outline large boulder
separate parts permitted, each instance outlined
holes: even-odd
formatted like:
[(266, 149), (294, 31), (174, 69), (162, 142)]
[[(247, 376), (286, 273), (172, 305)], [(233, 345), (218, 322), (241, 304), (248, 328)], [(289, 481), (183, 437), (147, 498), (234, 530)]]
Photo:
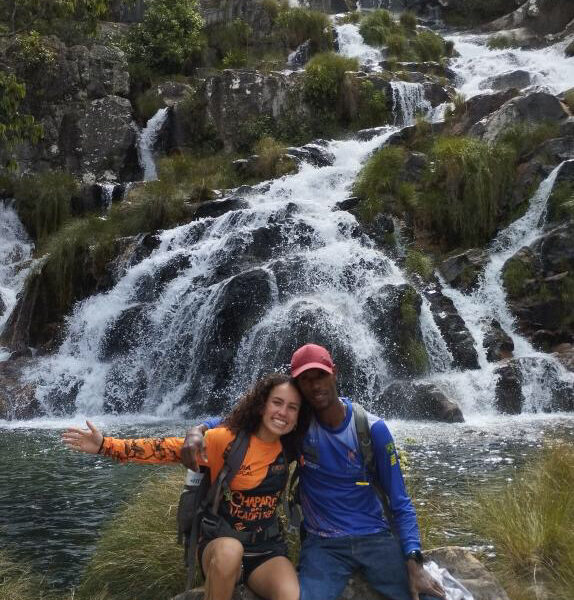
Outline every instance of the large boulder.
[(465, 422), (462, 413), (456, 402), (447, 397), (435, 384), (403, 382), (394, 382), (388, 386), (379, 397), (376, 406), (377, 412), (387, 418), (393, 418), (440, 421), (452, 423), (457, 422)]
[(27, 420), (39, 416), (43, 412), (41, 407), (35, 396), (35, 390), (34, 385), (26, 381), (22, 374), (28, 368), (33, 366), (35, 360), (28, 357), (20, 357), (0, 362), (0, 419), (8, 419)]
[(488, 259), (488, 255), (484, 250), (478, 249), (471, 249), (460, 253), (450, 256), (440, 263), (439, 268), (441, 274), (448, 284), (466, 293), (470, 293), (478, 285), (480, 276), (484, 266)]
[(477, 123), (471, 128), (470, 133), (492, 143), (510, 126), (520, 122), (538, 123), (548, 121), (558, 122), (568, 118), (568, 114), (558, 98), (546, 92), (534, 92), (527, 95), (514, 98), (508, 101), (495, 112)]
[(564, 29), (574, 17), (574, 4), (569, 0), (527, 0), (517, 9), (485, 26), (485, 30), (495, 31), (519, 28), (523, 27), (541, 34), (557, 33)]
[(515, 89), (510, 89), (498, 92), (481, 94), (472, 97), (467, 100), (465, 104), (465, 109), (462, 115), (458, 115), (455, 122), (452, 123), (453, 133), (459, 134), (467, 133), (473, 125), (494, 112), (511, 99), (519, 95), (519, 91)]
[(129, 93), (129, 77), (126, 55), (116, 46), (99, 44), (68, 46), (54, 36), (41, 39), (49, 59), (39, 65), (29, 65), (15, 46), (0, 57), (26, 85), (26, 95), (21, 110), (32, 115), (43, 126), (44, 137), (36, 144), (23, 143), (15, 149), (16, 162), (21, 170), (37, 170), (43, 168), (65, 168), (87, 179), (136, 179), (139, 172), (135, 147), (136, 133), (132, 122), (131, 105), (127, 98)]
[(521, 371), (518, 364), (512, 361), (498, 368), (495, 372), (497, 379), (495, 391), (495, 401), (498, 412), (506, 414), (520, 414), (524, 400), (524, 396), (522, 390), (522, 384), (523, 380)]
[(484, 89), (491, 89), (497, 91), (512, 89), (522, 89), (528, 87), (531, 83), (531, 74), (527, 71), (518, 69), (518, 70), (511, 71), (493, 76), (488, 78), (481, 83), (480, 87)]
[(475, 347), (475, 341), (451, 299), (443, 294), (441, 285), (435, 282), (427, 286), (423, 292), (429, 303), (434, 319), (453, 358), (453, 366), (465, 369), (479, 369), (478, 356)]
[(514, 343), (512, 339), (503, 329), (500, 324), (496, 319), (492, 319), (486, 326), (486, 331), (483, 340), (483, 345), (486, 350), (487, 360), (490, 362), (496, 362), (510, 357), (514, 349)]
[(365, 306), (366, 316), (379, 342), (386, 350), (385, 358), (393, 376), (404, 377), (420, 375), (428, 370), (429, 360), (423, 340), (419, 319), (422, 301), (420, 295), (410, 284), (397, 285), (384, 285), (378, 292), (367, 299)]

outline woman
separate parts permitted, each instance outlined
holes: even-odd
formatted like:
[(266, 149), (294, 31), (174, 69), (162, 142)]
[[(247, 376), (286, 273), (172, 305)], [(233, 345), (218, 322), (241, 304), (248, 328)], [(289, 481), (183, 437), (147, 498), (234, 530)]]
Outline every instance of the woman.
[[(231, 482), (229, 493), (225, 494), (220, 505), (219, 514), (229, 526), (229, 535), (213, 538), (205, 531), (200, 538), (198, 549), (199, 561), (206, 579), (206, 600), (230, 600), (236, 583), (243, 580), (257, 595), (270, 600), (299, 600), (299, 588), (296, 572), (287, 557), (286, 544), (278, 533), (265, 534), (276, 531), (278, 500), (287, 483), (289, 459), (295, 457), (295, 450), (309, 423), (310, 413), (292, 380), (287, 375), (273, 374), (260, 380), (237, 404), (219, 428), (208, 430), (205, 438), (207, 458), (201, 462), (210, 468), (211, 482), (215, 480), (223, 465), (224, 452), (239, 431), (250, 434), (248, 449), (238, 473)], [(122, 461), (127, 460), (152, 463), (179, 462), (184, 438), (122, 440), (104, 437), (96, 427), (87, 421), (89, 431), (70, 427), (62, 436), (63, 441), (70, 449), (107, 456)], [(243, 542), (232, 535), (239, 531)]]

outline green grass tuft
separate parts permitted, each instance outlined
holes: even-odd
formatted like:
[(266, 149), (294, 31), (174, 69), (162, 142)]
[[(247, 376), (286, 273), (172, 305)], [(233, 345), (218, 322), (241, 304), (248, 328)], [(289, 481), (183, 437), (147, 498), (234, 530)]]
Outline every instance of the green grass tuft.
[(574, 89), (570, 90), (565, 94), (564, 99), (565, 104), (566, 104), (571, 112), (574, 112)]
[(491, 540), (496, 549), (497, 557), (494, 566), (512, 600), (536, 600), (543, 597), (565, 600), (574, 597), (574, 502), (571, 491), (574, 485), (574, 446), (564, 443), (558, 446), (546, 448), (538, 458), (519, 473), (516, 478), (502, 489), (480, 495), (469, 516), (475, 529)]
[(312, 53), (314, 53), (331, 48), (333, 38), (332, 27), (328, 16), (321, 12), (298, 7), (284, 9), (280, 12), (275, 21), (276, 30), (281, 38), (289, 49), (293, 50), (305, 41), (310, 40)]
[(558, 123), (551, 121), (547, 121), (535, 124), (527, 122), (518, 123), (507, 128), (498, 139), (499, 142), (506, 144), (513, 148), (516, 153), (518, 158), (521, 159), (525, 157), (545, 141), (558, 137), (560, 134), (560, 127)]
[(133, 501), (114, 517), (104, 530), (77, 593), (77, 600), (85, 600), (106, 589), (111, 600), (124, 600), (128, 597), (140, 600), (156, 600), (160, 598), (170, 598), (184, 590), (186, 575), (183, 559), (183, 547), (176, 545), (176, 510), (184, 478), (183, 469), (178, 469), (175, 473), (150, 479), (145, 486), (134, 495)]
[(433, 261), (431, 257), (418, 250), (412, 249), (408, 249), (405, 260), (405, 266), (407, 271), (412, 274), (418, 274), (423, 280), (427, 281), (432, 277), (434, 270)]
[(258, 157), (255, 169), (257, 175), (261, 180), (265, 180), (282, 176), (293, 172), (297, 170), (295, 162), (289, 157), (285, 155), (285, 147), (281, 144), (271, 137), (265, 137), (258, 142), (255, 149)]
[(491, 50), (501, 50), (515, 47), (519, 46), (519, 44), (514, 36), (512, 35), (497, 34), (492, 36), (488, 38), (487, 43), (487, 47)]
[(400, 14), (400, 24), (404, 30), (412, 32), (416, 32), (417, 22), (417, 18), (416, 14), (412, 11), (406, 11)]
[(523, 295), (526, 282), (534, 277), (534, 274), (531, 266), (518, 258), (513, 257), (506, 262), (503, 269), (503, 284), (509, 296), (515, 298)]

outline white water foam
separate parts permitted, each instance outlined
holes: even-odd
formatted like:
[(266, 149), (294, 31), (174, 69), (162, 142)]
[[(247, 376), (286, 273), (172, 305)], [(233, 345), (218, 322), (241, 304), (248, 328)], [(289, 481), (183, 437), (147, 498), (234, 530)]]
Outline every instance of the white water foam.
[(423, 84), (401, 81), (392, 81), (390, 84), (392, 89), (393, 97), (393, 107), (392, 111), (395, 124), (405, 126), (414, 125), (419, 114), (427, 116), (432, 109), (431, 103), (426, 98)]
[[(32, 260), (33, 244), (29, 238), (12, 205), (8, 202), (0, 201), (0, 298), (5, 306), (4, 310), (0, 315), (0, 333), (16, 304), (17, 297), (23, 287), (27, 275), (31, 266)], [(7, 358), (9, 354), (0, 348), (0, 360)]]
[(157, 141), (158, 136), (167, 118), (169, 109), (167, 108), (161, 108), (156, 113), (147, 123), (145, 128), (140, 132), (138, 142), (138, 153), (140, 164), (144, 172), (143, 181), (157, 180), (157, 174), (154, 156), (154, 147)]
[(354, 58), (358, 59), (361, 66), (371, 71), (382, 71), (380, 64), (383, 58), (381, 50), (373, 47), (365, 43), (363, 38), (359, 32), (359, 27), (355, 24), (344, 24), (335, 27), (338, 36), (339, 48), (339, 54), (350, 58)]
[(451, 35), (446, 38), (453, 41), (460, 56), (451, 60), (450, 66), (460, 78), (459, 92), (468, 98), (483, 93), (492, 91), (487, 82), (492, 76), (520, 69), (528, 71), (531, 75), (533, 85), (554, 94), (560, 93), (574, 87), (574, 58), (568, 58), (565, 54), (566, 41), (541, 49), (523, 50), (516, 48), (500, 50), (491, 50), (485, 45), (489, 35)]

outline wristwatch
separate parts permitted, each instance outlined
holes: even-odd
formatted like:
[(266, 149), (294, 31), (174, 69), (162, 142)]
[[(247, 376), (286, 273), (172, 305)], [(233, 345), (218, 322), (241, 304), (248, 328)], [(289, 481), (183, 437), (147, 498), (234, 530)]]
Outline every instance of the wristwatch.
[(417, 564), (422, 565), (424, 561), (423, 553), (419, 550), (413, 550), (406, 555), (406, 560), (410, 560), (410, 559), (414, 560)]

